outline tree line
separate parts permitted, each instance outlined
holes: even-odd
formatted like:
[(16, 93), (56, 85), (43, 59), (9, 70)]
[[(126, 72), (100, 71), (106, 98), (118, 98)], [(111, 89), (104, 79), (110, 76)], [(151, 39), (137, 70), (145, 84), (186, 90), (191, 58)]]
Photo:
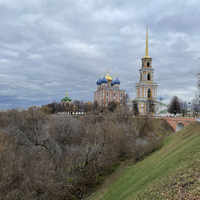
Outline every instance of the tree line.
[[(53, 102), (42, 106), (43, 111), (44, 111), (48, 114), (54, 114), (66, 112), (73, 113), (74, 111), (74, 113), (78, 112), (79, 113), (94, 114), (98, 114), (103, 112), (107, 110), (113, 112), (120, 103), (113, 101), (108, 102), (107, 106), (106, 107), (106, 102), (100, 102), (96, 101), (92, 102), (88, 101), (84, 102), (83, 100), (75, 100), (72, 102), (57, 102), (55, 101)], [(122, 106), (128, 106), (132, 106), (132, 103), (129, 105), (130, 101), (130, 97), (128, 93), (126, 93), (122, 101)]]

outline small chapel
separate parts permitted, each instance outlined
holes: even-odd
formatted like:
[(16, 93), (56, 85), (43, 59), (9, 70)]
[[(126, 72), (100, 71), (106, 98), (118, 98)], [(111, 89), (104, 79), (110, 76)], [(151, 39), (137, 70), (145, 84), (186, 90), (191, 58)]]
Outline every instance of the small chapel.
[(135, 86), (135, 99), (138, 103), (138, 109), (140, 114), (143, 115), (147, 114), (148, 106), (147, 108), (149, 100), (151, 100), (151, 102), (153, 102), (154, 109), (156, 112), (159, 108), (160, 101), (159, 103), (157, 100), (157, 88), (158, 86), (156, 82), (154, 82), (154, 70), (152, 67), (152, 59), (148, 54), (148, 28), (147, 26), (146, 33), (146, 41), (145, 56), (141, 59), (142, 63), (142, 66), (140, 70), (139, 71), (139, 84), (138, 82)]
[(112, 101), (117, 102), (121, 104), (123, 103), (123, 101), (125, 94), (126, 90), (124, 90), (120, 89), (120, 85), (121, 83), (118, 77), (118, 74), (115, 80), (109, 75), (109, 67), (108, 69), (108, 73), (106, 77), (104, 72), (104, 75), (102, 79), (100, 76), (96, 83), (97, 87), (97, 91), (94, 92), (94, 101), (98, 101), (99, 105), (103, 105), (108, 106), (108, 102)]

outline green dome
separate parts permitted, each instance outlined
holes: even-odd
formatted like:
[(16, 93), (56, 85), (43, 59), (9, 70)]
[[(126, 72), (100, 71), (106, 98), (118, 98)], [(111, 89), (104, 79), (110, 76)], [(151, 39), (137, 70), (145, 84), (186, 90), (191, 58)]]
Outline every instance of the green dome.
[(72, 102), (72, 100), (70, 98), (66, 97), (61, 100), (62, 101), (67, 101), (65, 102), (69, 101), (67, 102)]

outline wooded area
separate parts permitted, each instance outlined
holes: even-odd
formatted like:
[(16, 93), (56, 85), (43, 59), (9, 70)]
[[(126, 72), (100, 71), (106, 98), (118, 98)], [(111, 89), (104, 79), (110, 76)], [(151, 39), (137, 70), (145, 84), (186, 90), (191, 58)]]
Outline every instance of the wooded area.
[(26, 110), (20, 109), (13, 109), (0, 112), (0, 193), (2, 199), (50, 199), (54, 200), (59, 199), (81, 199), (88, 194), (90, 190), (101, 183), (99, 176), (103, 170), (114, 164), (122, 157), (133, 157), (137, 160), (160, 145), (164, 135), (170, 134), (171, 127), (164, 121), (157, 127), (154, 121), (157, 119), (152, 119), (147, 116), (134, 118), (130, 116), (127, 109), (122, 106), (117, 106), (114, 112), (109, 112), (102, 116), (84, 116), (80, 117), (68, 116), (50, 116), (46, 114), (42, 108), (35, 107), (31, 107)]

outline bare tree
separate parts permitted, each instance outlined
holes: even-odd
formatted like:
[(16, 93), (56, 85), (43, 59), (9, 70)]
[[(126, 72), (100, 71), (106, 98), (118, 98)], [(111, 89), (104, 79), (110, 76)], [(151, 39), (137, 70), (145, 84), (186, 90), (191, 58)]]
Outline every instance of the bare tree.
[(27, 111), (25, 110), (20, 110), (15, 109), (9, 110), (3, 113), (3, 120), (6, 125), (5, 132), (10, 133), (15, 136), (18, 140), (19, 145), (24, 147), (25, 148), (32, 148), (32, 150), (36, 150), (37, 151), (39, 147), (45, 149), (50, 155), (51, 153), (51, 149), (50, 140), (49, 136), (47, 123), (49, 122), (49, 117), (42, 112), (40, 108), (33, 106), (34, 107), (29, 107)]
[(147, 112), (146, 114), (148, 115), (154, 113), (155, 113), (155, 103), (153, 99), (154, 98), (148, 98), (146, 105), (147, 110), (146, 108)]
[(199, 116), (198, 115), (200, 112), (200, 100), (198, 96), (196, 96), (196, 98), (192, 100), (192, 107), (194, 111), (195, 116)]
[(108, 108), (107, 108), (110, 112), (114, 112), (118, 104), (117, 102), (111, 101), (108, 103)]
[(73, 103), (76, 110), (76, 111), (80, 112), (79, 111), (81, 107), (81, 102), (79, 100), (75, 100)]
[(187, 114), (187, 102), (185, 101), (180, 100), (180, 106), (181, 114), (182, 112), (184, 118), (185, 114)]
[(43, 104), (41, 108), (40, 107), (41, 111), (43, 111), (45, 114), (50, 115), (52, 112), (52, 108), (46, 105), (44, 106)]
[(47, 109), (44, 107), (49, 107), (49, 109), (50, 113), (53, 114), (55, 114), (57, 111), (58, 104), (59, 104), (61, 103), (57, 103), (56, 101), (53, 102), (46, 105), (44, 105), (40, 108), (42, 109), (46, 110), (45, 111), (49, 110)]
[(130, 101), (130, 97), (128, 93), (126, 93), (123, 98), (123, 106), (128, 105), (128, 104)]
[(59, 116), (55, 118), (52, 118), (50, 124), (50, 130), (51, 135), (54, 139), (56, 145), (54, 148), (58, 147), (57, 151), (55, 148), (54, 150), (55, 152), (59, 152), (61, 149), (61, 155), (67, 151), (70, 147), (74, 145), (78, 145), (81, 143), (81, 139), (82, 135), (80, 130), (79, 128), (80, 124), (79, 120), (71, 116), (65, 115), (67, 116)]
[(98, 115), (100, 112), (100, 107), (98, 101), (97, 100), (93, 102), (93, 108), (94, 114)]
[(132, 103), (132, 106), (133, 114), (136, 116), (139, 114), (138, 103), (135, 99)]
[(74, 103), (73, 103), (76, 110), (76, 111), (81, 112), (83, 111), (84, 101), (83, 100), (79, 101), (80, 100), (75, 100)]
[(93, 107), (94, 109), (98, 109), (98, 107), (99, 105), (97, 100), (93, 102)]
[(84, 103), (83, 104), (83, 111), (86, 113), (90, 113), (93, 109), (93, 107), (92, 102), (88, 101)]
[(116, 121), (119, 123), (123, 123), (128, 124), (130, 119), (131, 114), (131, 110), (130, 110), (129, 106), (122, 106), (118, 104), (118, 105), (115, 111)]

